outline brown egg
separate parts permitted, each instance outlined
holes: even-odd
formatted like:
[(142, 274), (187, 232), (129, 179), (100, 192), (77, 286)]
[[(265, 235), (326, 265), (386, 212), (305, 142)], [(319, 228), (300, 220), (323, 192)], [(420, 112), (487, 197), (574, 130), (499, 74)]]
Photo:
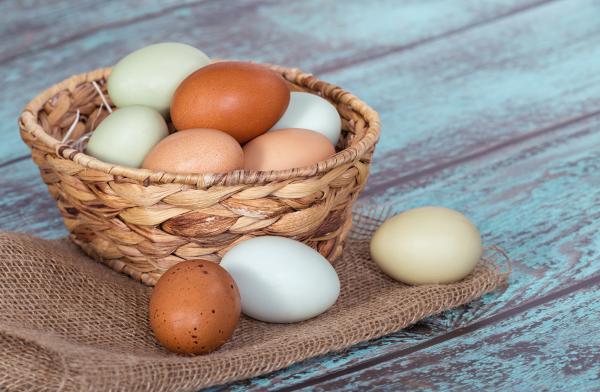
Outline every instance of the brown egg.
[(145, 157), (142, 167), (146, 169), (176, 173), (224, 173), (243, 168), (243, 150), (237, 141), (226, 133), (213, 129), (191, 129), (184, 132), (177, 132), (168, 136), (159, 142)]
[(294, 128), (288, 128), (269, 132), (252, 140), (244, 146), (244, 156), (245, 162), (243, 167), (247, 170), (257, 170), (261, 171), (280, 170), (310, 166), (335, 154), (335, 148), (329, 139), (320, 133), (304, 129)]
[(203, 67), (186, 78), (178, 87), (173, 98), (171, 108), (171, 118), (177, 130), (184, 130), (192, 128), (213, 128), (221, 130), (231, 135), (242, 144), (267, 131), (276, 123), (286, 110), (290, 100), (290, 92), (283, 78), (264, 66), (250, 63), (229, 61), (216, 63)]
[(149, 311), (150, 325), (158, 341), (170, 351), (189, 354), (198, 354), (211, 352), (223, 345), (232, 335), (239, 321), (241, 309), (240, 296), (237, 285), (227, 271), (215, 263), (203, 260), (194, 260), (179, 263), (167, 270), (158, 281), (155, 286), (150, 300)]

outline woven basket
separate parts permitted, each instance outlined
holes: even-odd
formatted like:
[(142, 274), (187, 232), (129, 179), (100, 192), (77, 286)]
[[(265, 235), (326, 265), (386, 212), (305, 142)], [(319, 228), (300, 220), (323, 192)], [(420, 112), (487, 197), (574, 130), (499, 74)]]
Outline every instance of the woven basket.
[[(94, 129), (108, 114), (97, 88), (102, 89), (106, 98), (106, 79), (110, 73), (109, 68), (74, 76), (48, 89), (32, 100), (21, 114), (19, 123), (21, 137), (32, 150), (32, 157), (61, 213), (72, 240), (88, 254), (109, 266), (149, 285), (153, 285), (164, 271), (180, 261), (198, 258), (219, 261), (226, 251), (236, 243), (259, 235), (277, 235), (299, 240), (316, 249), (332, 262), (341, 254), (345, 239), (350, 229), (352, 205), (365, 185), (374, 148), (379, 136), (380, 126), (378, 114), (356, 97), (336, 86), (319, 80), (297, 69), (269, 66), (288, 81), (291, 90), (312, 92), (327, 98), (335, 105), (343, 120), (343, 131), (335, 156), (309, 167), (280, 171), (261, 172), (240, 170), (224, 174), (176, 174), (124, 167), (100, 161), (76, 149), (73, 142)], [(69, 140), (62, 140), (70, 128)]]

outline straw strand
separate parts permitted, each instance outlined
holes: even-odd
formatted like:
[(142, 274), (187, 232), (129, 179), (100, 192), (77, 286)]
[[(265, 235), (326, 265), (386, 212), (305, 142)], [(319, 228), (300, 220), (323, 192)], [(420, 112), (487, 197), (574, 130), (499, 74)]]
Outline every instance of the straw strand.
[[(57, 204), (73, 240), (86, 252), (114, 268), (151, 286), (169, 266), (180, 261), (197, 258), (218, 261), (227, 250), (240, 241), (260, 235), (277, 235), (297, 239), (315, 248), (332, 262), (340, 256), (351, 225), (350, 213), (354, 202), (366, 182), (374, 146), (379, 136), (378, 114), (357, 98), (340, 88), (295, 69), (270, 66), (290, 82), (293, 90), (319, 94), (336, 106), (344, 123), (337, 155), (309, 167), (269, 172), (239, 171), (223, 174), (184, 175), (130, 168), (102, 162), (82, 152), (94, 128), (111, 109), (110, 102), (101, 89), (110, 73), (110, 68), (72, 77), (50, 88), (31, 101), (20, 116), (21, 137), (32, 149), (34, 160), (40, 167), (41, 174)], [(86, 132), (73, 142), (69, 140), (82, 117), (86, 120)], [(75, 112), (75, 120), (66, 122), (67, 116)]]

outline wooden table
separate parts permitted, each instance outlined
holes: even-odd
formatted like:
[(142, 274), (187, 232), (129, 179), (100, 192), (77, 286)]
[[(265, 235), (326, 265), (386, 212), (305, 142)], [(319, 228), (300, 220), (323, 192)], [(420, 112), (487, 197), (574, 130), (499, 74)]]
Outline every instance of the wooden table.
[(66, 235), (61, 219), (17, 131), (16, 120), (21, 108), (39, 91), (71, 75), (112, 64), (127, 53), (146, 44), (163, 41), (182, 41), (195, 45), (214, 57), (247, 59), (296, 66), (351, 90), (381, 113), (383, 127), (369, 183), (362, 200), (395, 204), (399, 210), (433, 203), (464, 211), (481, 229), (486, 244), (498, 244), (515, 260), (509, 288), (463, 307), (426, 320), (404, 331), (337, 353), (304, 362), (278, 372), (213, 390), (294, 390), (421, 389), (460, 390), (600, 390), (600, 3), (596, 0), (481, 0), (211, 1), (15, 1), (0, 2), (0, 190), (0, 228), (54, 238)]

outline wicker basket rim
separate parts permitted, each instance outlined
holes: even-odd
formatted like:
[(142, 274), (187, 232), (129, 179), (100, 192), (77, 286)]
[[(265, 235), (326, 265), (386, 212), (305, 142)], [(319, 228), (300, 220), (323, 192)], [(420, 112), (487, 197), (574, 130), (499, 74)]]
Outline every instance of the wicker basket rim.
[(362, 156), (377, 143), (380, 133), (380, 122), (378, 113), (354, 95), (333, 84), (317, 79), (311, 74), (305, 73), (297, 68), (290, 68), (264, 63), (292, 83), (330, 97), (337, 103), (344, 103), (365, 120), (366, 133), (362, 138), (328, 159), (307, 167), (275, 171), (260, 171), (238, 170), (221, 174), (176, 174), (122, 166), (104, 162), (77, 150), (49, 135), (38, 122), (37, 115), (47, 101), (59, 92), (65, 90), (73, 91), (80, 84), (99, 80), (108, 77), (112, 67), (103, 68), (69, 77), (45, 90), (30, 101), (23, 110), (19, 118), (20, 128), (51, 149), (59, 156), (84, 167), (112, 175), (124, 177), (147, 184), (163, 184), (174, 183), (192, 185), (203, 188), (215, 185), (223, 185), (227, 186), (259, 184), (305, 178), (324, 173), (354, 161)]

